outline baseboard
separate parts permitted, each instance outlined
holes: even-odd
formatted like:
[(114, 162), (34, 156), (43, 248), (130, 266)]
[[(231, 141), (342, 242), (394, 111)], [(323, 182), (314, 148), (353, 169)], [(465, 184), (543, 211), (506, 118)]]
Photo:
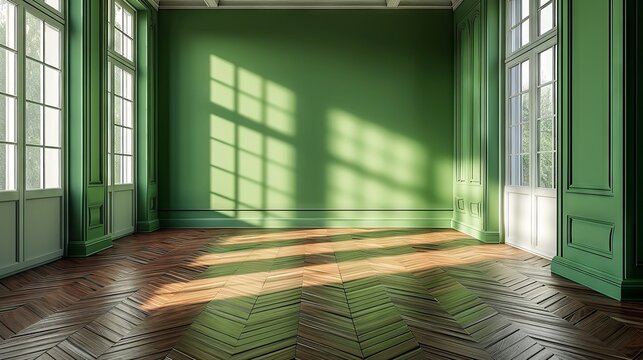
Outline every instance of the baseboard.
[[(388, 211), (370, 210), (338, 211), (327, 210), (304, 212), (302, 217), (292, 215), (298, 211), (266, 212), (253, 211), (249, 212), (239, 212), (233, 217), (214, 211), (203, 210), (199, 211), (188, 211), (175, 210), (171, 211), (160, 211), (159, 215), (161, 228), (246, 228), (259, 227), (282, 228), (300, 228), (323, 227), (333, 228), (344, 227), (397, 227), (420, 228), (451, 228), (452, 210), (447, 210)], [(292, 216), (284, 216), (285, 213)]]
[(54, 252), (47, 254), (42, 255), (37, 257), (23, 262), (19, 262), (0, 268), (0, 278), (3, 278), (44, 264), (60, 259), (63, 255), (63, 250), (59, 250)]
[(111, 235), (105, 235), (105, 236), (87, 241), (71, 241), (68, 243), (66, 256), (71, 257), (86, 257), (92, 255), (108, 248), (112, 247), (112, 239)]
[(500, 232), (492, 232), (480, 230), (463, 223), (456, 220), (451, 220), (451, 227), (455, 230), (459, 231), (473, 237), (478, 240), (483, 241), (481, 242), (496, 244), (501, 242)]
[[(551, 272), (555, 274), (585, 286), (607, 296), (620, 301), (625, 300), (623, 290), (624, 281), (609, 274), (604, 273), (591, 268), (585, 265), (578, 263), (557, 256), (553, 258), (551, 265)], [(636, 296), (629, 293), (633, 289), (632, 284), (627, 286), (628, 296)], [(641, 298), (643, 293), (640, 286), (637, 291), (639, 291), (638, 297)]]
[(160, 229), (161, 228), (159, 219), (153, 219), (155, 220), (143, 221), (138, 221), (136, 227), (136, 231), (139, 232), (147, 233), (156, 231)]

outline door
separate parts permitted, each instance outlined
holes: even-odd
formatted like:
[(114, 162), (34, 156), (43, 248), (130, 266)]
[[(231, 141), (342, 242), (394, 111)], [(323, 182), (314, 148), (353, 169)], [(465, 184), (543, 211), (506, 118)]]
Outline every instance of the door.
[(135, 101), (134, 97), (136, 72), (135, 57), (135, 10), (122, 1), (114, 0), (109, 2), (109, 30), (110, 37), (108, 53), (108, 87), (107, 91), (108, 103), (108, 175), (109, 179), (108, 194), (108, 204), (110, 211), (110, 230), (113, 239), (128, 235), (135, 231), (135, 211), (136, 199), (135, 176)]
[(551, 259), (556, 253), (556, 122), (557, 118), (556, 103), (556, 46), (553, 40), (535, 48), (524, 57), (520, 57), (508, 63), (507, 80), (507, 131), (506, 153), (505, 220), (505, 242)]

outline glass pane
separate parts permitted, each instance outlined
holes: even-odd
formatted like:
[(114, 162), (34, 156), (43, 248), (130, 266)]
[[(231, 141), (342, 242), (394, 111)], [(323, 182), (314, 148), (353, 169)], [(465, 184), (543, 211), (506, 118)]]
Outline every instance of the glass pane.
[(132, 113), (133, 103), (130, 101), (123, 101), (123, 125), (129, 127), (133, 127), (133, 111)]
[(61, 163), (60, 158), (61, 150), (57, 149), (50, 149), (48, 148), (44, 150), (45, 154), (45, 188), (50, 189), (61, 188), (61, 179)]
[(521, 182), (520, 186), (529, 186), (530, 181), (529, 180), (529, 173), (530, 163), (529, 156), (530, 155), (526, 154), (524, 155), (520, 155), (521, 169), (521, 174), (520, 178)]
[(115, 3), (115, 22), (114, 24), (117, 29), (123, 29), (123, 10), (121, 6), (117, 3)]
[(122, 128), (118, 126), (115, 126), (113, 132), (114, 130), (114, 143), (113, 147), (115, 153), (119, 153), (121, 154), (123, 153), (122, 148), (122, 139), (123, 135)]
[(539, 128), (538, 132), (539, 136), (539, 151), (553, 151), (555, 147), (554, 148), (553, 125), (553, 119), (549, 118), (550, 119), (539, 120)]
[(556, 69), (555, 66), (555, 54), (553, 47), (539, 53), (539, 84), (544, 84), (553, 81), (555, 78)]
[(16, 99), (2, 95), (0, 95), (0, 141), (9, 142), (16, 142), (16, 128), (17, 130), (16, 121)]
[(122, 95), (123, 91), (122, 90), (123, 74), (123, 70), (122, 70), (118, 67), (114, 67), (114, 91), (115, 95), (123, 96)]
[(521, 91), (528, 91), (530, 87), (530, 81), (529, 70), (530, 66), (529, 61), (524, 61), (521, 65)]
[(133, 50), (132, 52), (133, 45), (133, 41), (126, 37), (122, 37), (123, 45), (122, 47), (123, 49), (122, 55), (129, 60), (133, 60)]
[(0, 92), (12, 95), (16, 95), (16, 54), (12, 51), (4, 49), (0, 49)]
[(529, 120), (529, 94), (524, 94), (520, 96), (521, 98), (521, 111), (520, 118), (522, 123), (527, 123)]
[(61, 51), (60, 46), (61, 34), (59, 30), (45, 23), (45, 63), (60, 70), (60, 53)]
[(122, 184), (122, 156), (120, 155), (114, 155), (114, 184)]
[(554, 27), (554, 13), (553, 9), (554, 7), (552, 3), (550, 3), (539, 11), (539, 35), (546, 33)]
[(530, 0), (522, 0), (521, 7), (521, 19), (524, 19), (528, 17), (529, 16)]
[(9, 191), (16, 190), (16, 145), (10, 144), (0, 144), (0, 191)]
[(42, 77), (43, 67), (41, 64), (30, 59), (26, 59), (26, 72), (25, 77), (26, 81), (25, 85), (26, 89), (26, 99), (37, 102), (42, 103)]
[(122, 151), (123, 154), (133, 155), (133, 151), (132, 153), (133, 148), (132, 144), (133, 140), (132, 131), (131, 129), (123, 128)]
[(544, 188), (554, 188), (554, 158), (555, 154), (551, 152), (546, 152), (539, 154), (538, 159), (539, 181), (538, 186)]
[(36, 147), (29, 147), (29, 145), (26, 149), (25, 173), (26, 179), (26, 186), (27, 190), (40, 189), (42, 188), (42, 148)]
[(126, 71), (123, 71), (123, 97), (128, 100), (133, 100), (133, 79), (132, 74)]
[(25, 126), (26, 140), (27, 144), (34, 145), (42, 145), (43, 131), (43, 109), (40, 105), (27, 102), (25, 109)]
[(510, 99), (510, 125), (515, 125), (520, 123), (521, 121), (521, 96), (517, 96)]
[(61, 127), (60, 110), (48, 107), (45, 107), (45, 145), (53, 147), (61, 147)]
[(511, 30), (511, 51), (515, 51), (519, 49), (521, 46), (521, 27), (519, 26)]
[(135, 37), (134, 36), (133, 27), (133, 14), (130, 12), (124, 9), (123, 12), (124, 17), (123, 20), (123, 32), (131, 38)]
[(60, 4), (60, 0), (45, 0), (45, 3), (50, 6), (59, 11), (61, 10)]
[(510, 157), (510, 184), (513, 185), (520, 185), (520, 159), (519, 155), (513, 155), (511, 156)]
[(553, 116), (555, 113), (555, 104), (554, 91), (553, 84), (550, 84), (539, 89), (538, 99), (539, 103), (539, 118)]
[(114, 30), (114, 49), (117, 53), (122, 55), (123, 53), (123, 40), (124, 36), (121, 32), (116, 30), (115, 32)]
[(521, 141), (520, 132), (520, 126), (512, 126), (510, 129), (510, 154), (519, 154), (521, 151), (521, 146), (520, 139)]
[(114, 124), (121, 125), (122, 125), (122, 106), (123, 100), (119, 97), (114, 97)]
[(122, 160), (123, 160), (122, 165), (123, 176), (122, 180), (124, 184), (129, 184), (133, 183), (133, 176), (132, 157), (130, 156), (124, 156)]
[(521, 138), (520, 142), (521, 146), (520, 149), (520, 153), (525, 154), (529, 154), (530, 152), (530, 127), (528, 123), (520, 126), (521, 130)]
[(519, 93), (520, 91), (520, 66), (518, 65), (513, 67), (510, 70), (510, 95), (515, 95)]
[(529, 29), (530, 23), (529, 18), (522, 23), (521, 28), (521, 46), (523, 46), (529, 43), (530, 39), (529, 33), (530, 35)]
[(27, 56), (31, 57), (35, 59), (42, 60), (43, 34), (43, 22), (38, 18), (34, 16), (27, 12), (26, 15), (26, 36), (25, 34), (26, 52)]
[(60, 91), (61, 87), (60, 82), (60, 71), (49, 67), (45, 65), (45, 104), (51, 106), (56, 107), (60, 107)]
[(0, 44), (15, 50), (16, 48), (16, 9), (15, 5), (8, 1), (4, 0), (0, 0)]

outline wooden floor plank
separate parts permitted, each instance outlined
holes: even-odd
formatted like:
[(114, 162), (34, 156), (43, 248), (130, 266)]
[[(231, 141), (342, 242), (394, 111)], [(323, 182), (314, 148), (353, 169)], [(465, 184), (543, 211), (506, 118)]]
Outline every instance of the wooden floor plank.
[(550, 273), (549, 261), (506, 245), (483, 244), (454, 230), (416, 229), (238, 229), (168, 230), (122, 238), (112, 248), (90, 258), (61, 260), (0, 280), (0, 358), (5, 359), (293, 359), (559, 359), (639, 359), (643, 357), (643, 305), (613, 301)]

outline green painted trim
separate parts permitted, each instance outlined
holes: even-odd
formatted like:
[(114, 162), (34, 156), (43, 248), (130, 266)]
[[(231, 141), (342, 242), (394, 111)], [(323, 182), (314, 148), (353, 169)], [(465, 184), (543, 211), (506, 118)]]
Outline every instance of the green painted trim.
[(66, 256), (71, 257), (86, 257), (92, 255), (109, 248), (112, 247), (112, 239), (111, 235), (107, 235), (102, 237), (93, 239), (86, 241), (79, 241), (69, 242)]
[(293, 228), (306, 227), (390, 227), (451, 228), (452, 211), (387, 211), (369, 215), (369, 210), (344, 212), (338, 212), (330, 210), (326, 211), (304, 212), (303, 216), (287, 217), (280, 217), (270, 213), (253, 212), (242, 214), (236, 217), (229, 217), (215, 211), (189, 211), (173, 210), (173, 211), (159, 211), (161, 228), (225, 228), (238, 227), (242, 228), (255, 227)]
[(451, 220), (451, 227), (455, 230), (459, 231), (473, 237), (485, 243), (496, 244), (501, 243), (501, 237), (499, 232), (490, 231), (486, 231), (480, 230), (463, 223), (456, 220)]
[(59, 250), (54, 252), (47, 254), (22, 262), (17, 263), (4, 267), (0, 268), (0, 278), (8, 277), (8, 276), (25, 271), (32, 268), (54, 261), (60, 259), (63, 255), (63, 250)]
[(153, 232), (158, 230), (161, 228), (159, 219), (153, 219), (155, 220), (143, 221), (138, 221), (136, 227), (136, 231), (139, 232)]
[[(551, 265), (551, 272), (555, 274), (590, 288), (609, 297), (619, 300), (623, 300), (622, 285), (622, 281), (618, 278), (608, 274), (599, 271), (586, 265), (568, 260), (559, 256), (553, 258)], [(643, 287), (639, 287), (638, 290), (643, 295)], [(630, 285), (627, 289), (631, 289)]]

